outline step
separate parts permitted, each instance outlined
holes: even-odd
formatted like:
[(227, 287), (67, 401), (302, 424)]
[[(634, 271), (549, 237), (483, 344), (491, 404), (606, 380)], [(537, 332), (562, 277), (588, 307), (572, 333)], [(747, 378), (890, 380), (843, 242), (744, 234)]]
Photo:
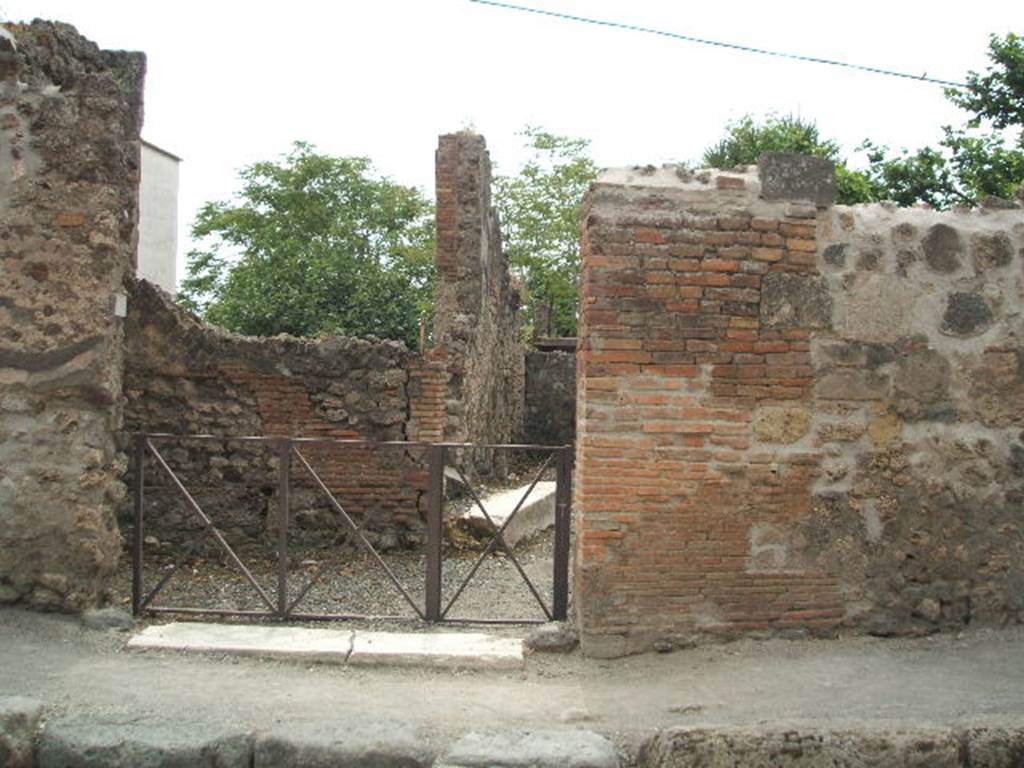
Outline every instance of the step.
[(374, 666), (393, 666), (491, 670), (516, 669), (524, 665), (522, 640), (468, 632), (426, 632), (416, 633), (380, 632), (254, 625), (176, 622), (146, 627), (127, 642), (127, 649), (140, 651), (155, 650), (243, 655), (296, 661)]
[[(514, 548), (518, 542), (552, 526), (555, 520), (555, 500), (557, 483), (553, 481), (539, 481), (531, 491), (503, 533), (503, 537), (509, 548)], [(481, 499), (493, 523), (500, 528), (513, 513), (526, 492), (530, 489), (530, 484), (521, 487), (498, 492)], [(461, 524), (488, 538), (495, 532), (478, 506), (474, 504), (461, 518)]]

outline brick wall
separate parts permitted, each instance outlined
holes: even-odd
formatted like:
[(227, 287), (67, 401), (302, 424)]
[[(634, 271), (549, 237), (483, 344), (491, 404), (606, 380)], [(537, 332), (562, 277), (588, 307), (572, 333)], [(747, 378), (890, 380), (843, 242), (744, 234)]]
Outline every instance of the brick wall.
[[(897, 634), (926, 632), (971, 621), (1018, 621), (1022, 614), (1017, 588), (1024, 574), (1021, 538), (1011, 510), (1021, 491), (1020, 409), (1011, 418), (1004, 405), (1020, 395), (1021, 299), (1021, 211), (992, 210), (944, 216), (926, 211), (829, 207), (830, 172), (793, 157), (793, 174), (702, 172), (609, 172), (593, 187), (585, 210), (579, 359), (576, 607), (587, 651), (612, 656), (662, 643), (687, 643), (700, 636), (771, 632), (831, 634), (842, 628)], [(1002, 432), (991, 432), (968, 393), (1002, 364), (1002, 384), (990, 386)], [(955, 232), (962, 263), (942, 274), (928, 260), (949, 241), (943, 226)], [(971, 306), (985, 326), (963, 335), (949, 329)], [(970, 267), (971, 243), (1001, 265), (998, 269)], [(939, 468), (957, 444), (966, 446), (951, 472)], [(969, 536), (958, 551), (948, 529)], [(991, 526), (1007, 535), (996, 542)]]
[[(157, 287), (142, 280), (132, 285), (126, 329), (125, 429), (176, 434), (261, 435), (389, 441), (436, 438), (442, 418), (443, 376), (437, 365), (408, 351), (401, 343), (338, 338), (315, 341), (284, 337), (261, 339), (233, 335), (202, 324), (179, 309)], [(422, 538), (422, 499), (428, 479), (420, 455), (399, 450), (300, 446), (303, 454), (349, 513), (366, 526), (369, 538), (382, 549), (419, 544)], [(168, 462), (233, 543), (258, 542), (276, 531), (277, 464), (271, 448), (242, 443), (166, 442)], [(295, 460), (291, 501), (298, 541), (313, 544), (337, 544), (351, 539), (347, 526)], [(154, 466), (147, 477), (147, 532), (168, 543), (200, 542), (201, 525)], [(130, 504), (122, 507), (123, 525), (130, 525)]]

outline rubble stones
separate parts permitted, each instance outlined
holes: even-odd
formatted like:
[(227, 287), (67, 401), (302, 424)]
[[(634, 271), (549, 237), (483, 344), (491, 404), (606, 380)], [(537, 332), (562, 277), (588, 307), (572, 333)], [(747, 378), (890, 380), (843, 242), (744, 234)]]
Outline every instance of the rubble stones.
[(954, 292), (949, 295), (945, 312), (942, 319), (942, 327), (944, 331), (961, 336), (977, 335), (987, 329), (994, 319), (992, 311), (985, 299), (981, 296), (975, 293)]
[(1010, 264), (1013, 258), (1013, 244), (1007, 233), (1001, 232), (991, 235), (978, 234), (971, 239), (971, 251), (975, 267), (980, 271), (1004, 267)]
[(125, 610), (112, 606), (88, 610), (83, 613), (81, 618), (82, 624), (88, 628), (98, 630), (112, 630), (125, 631), (131, 628), (133, 621), (131, 615)]
[(525, 638), (524, 645), (527, 649), (535, 651), (565, 653), (573, 650), (578, 645), (578, 636), (574, 629), (566, 623), (560, 622), (551, 622), (537, 627)]
[(931, 269), (942, 274), (948, 274), (957, 270), (960, 265), (960, 260), (964, 249), (962, 239), (956, 229), (946, 224), (936, 224), (931, 227), (922, 242), (926, 262)]

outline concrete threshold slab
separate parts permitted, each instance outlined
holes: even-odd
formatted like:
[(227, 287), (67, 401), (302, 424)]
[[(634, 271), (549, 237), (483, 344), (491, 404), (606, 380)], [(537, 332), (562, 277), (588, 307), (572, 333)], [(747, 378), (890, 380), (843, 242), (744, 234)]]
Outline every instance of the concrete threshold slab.
[(356, 632), (349, 663), (354, 665), (377, 666), (381, 665), (503, 670), (520, 668), (524, 666), (523, 644), (521, 639), (504, 638), (478, 633), (404, 633)]
[(313, 662), (375, 666), (417, 666), (422, 667), (499, 670), (521, 668), (524, 663), (522, 640), (475, 633), (396, 633), (323, 629), (300, 627), (278, 627), (182, 622), (147, 627), (128, 641), (127, 647), (132, 650), (169, 650), (206, 653), (220, 653)]
[(316, 629), (300, 627), (281, 627), (182, 622), (149, 626), (128, 641), (127, 648), (134, 650), (173, 650), (195, 652), (211, 652), (330, 663), (345, 663), (351, 653), (354, 631), (348, 630)]

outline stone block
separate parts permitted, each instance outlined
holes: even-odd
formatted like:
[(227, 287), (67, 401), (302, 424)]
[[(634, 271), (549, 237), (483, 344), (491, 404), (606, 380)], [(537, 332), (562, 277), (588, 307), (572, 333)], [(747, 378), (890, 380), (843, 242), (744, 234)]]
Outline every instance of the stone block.
[(772, 443), (789, 444), (797, 442), (809, 433), (812, 417), (809, 410), (797, 408), (775, 407), (762, 407), (755, 413), (751, 423), (752, 430), (760, 441)]
[(898, 410), (905, 418), (918, 418), (934, 412), (933, 406), (943, 401), (948, 397), (952, 368), (948, 360), (934, 349), (922, 349), (897, 357), (893, 381)]
[(927, 264), (932, 270), (941, 274), (948, 274), (957, 270), (960, 266), (964, 248), (962, 239), (958, 231), (949, 225), (940, 223), (932, 226), (922, 241), (922, 246)]
[(787, 152), (768, 152), (761, 156), (758, 166), (761, 183), (761, 194), (764, 199), (772, 201), (777, 200), (808, 201), (819, 207), (827, 207), (834, 204), (836, 200), (835, 166), (833, 162), (822, 158)]
[(538, 627), (531, 632), (524, 641), (524, 646), (532, 651), (553, 652), (570, 652), (578, 645), (578, 635), (571, 626), (564, 622), (549, 622)]
[(509, 548), (514, 548), (519, 542), (555, 525), (555, 503), (556, 481), (540, 481), (532, 488), (528, 485), (493, 493), (480, 501), (486, 509), (490, 520), (476, 504), (471, 507), (457, 520), (460, 527), (487, 542), (495, 534), (495, 528), (505, 526), (502, 537)]
[(247, 768), (252, 765), (252, 737), (248, 734), (221, 731), (205, 723), (176, 721), (170, 722), (109, 722), (82, 717), (48, 723), (38, 750), (38, 768), (228, 768)]
[(963, 735), (967, 756), (965, 764), (975, 768), (1015, 768), (1024, 764), (1024, 728), (993, 728), (973, 728), (966, 731)]
[(980, 272), (995, 268), (999, 268), (1007, 266), (1011, 263), (1014, 253), (1012, 241), (1006, 231), (993, 234), (976, 234), (971, 239), (971, 254), (976, 269)]
[(948, 297), (945, 311), (942, 320), (942, 331), (954, 335), (967, 337), (981, 334), (990, 326), (994, 319), (993, 313), (987, 301), (977, 293), (953, 292)]
[(641, 747), (640, 763), (651, 768), (681, 768), (698, 765), (710, 768), (741, 766), (745, 768), (817, 768), (821, 766), (842, 766), (846, 768), (957, 768), (961, 767), (959, 739), (949, 731), (823, 731), (790, 729), (785, 731), (693, 728), (673, 728), (656, 735)]
[(617, 768), (620, 764), (615, 747), (607, 738), (595, 733), (577, 730), (538, 730), (540, 731), (471, 733), (458, 740), (436, 764), (434, 768)]
[(848, 246), (844, 243), (834, 243), (827, 246), (824, 250), (822, 256), (823, 260), (826, 265), (840, 270), (846, 266), (847, 252)]
[(425, 768), (434, 764), (434, 754), (412, 725), (399, 720), (386, 718), (362, 719), (347, 716), (342, 720), (332, 720), (329, 716), (320, 722), (295, 725), (270, 731), (257, 737), (253, 752), (252, 768), (360, 768), (364, 766), (378, 766), (382, 768)]
[(760, 318), (763, 325), (773, 328), (791, 328), (826, 329), (831, 327), (833, 303), (826, 281), (820, 277), (778, 272), (763, 276), (761, 291)]
[(895, 279), (892, 275), (868, 272), (859, 274), (858, 279), (849, 286), (849, 292), (844, 301), (837, 298), (837, 304), (841, 311), (836, 314), (843, 319), (836, 324), (844, 338), (857, 340), (861, 342), (892, 343), (911, 335), (915, 332), (914, 306), (920, 295), (905, 281)]
[(889, 385), (888, 377), (873, 371), (847, 369), (827, 374), (816, 382), (814, 392), (816, 397), (826, 400), (841, 400), (866, 401), (883, 399), (888, 393)]

